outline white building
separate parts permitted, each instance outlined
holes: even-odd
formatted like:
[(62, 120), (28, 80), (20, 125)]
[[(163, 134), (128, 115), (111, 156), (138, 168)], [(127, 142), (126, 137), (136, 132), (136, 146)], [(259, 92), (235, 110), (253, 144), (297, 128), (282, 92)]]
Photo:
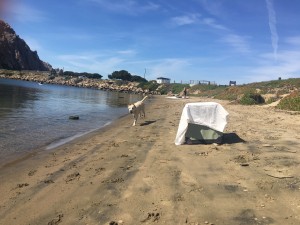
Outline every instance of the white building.
[(169, 84), (170, 83), (170, 79), (169, 78), (159, 77), (155, 80), (158, 81), (156, 82), (160, 84), (165, 83)]

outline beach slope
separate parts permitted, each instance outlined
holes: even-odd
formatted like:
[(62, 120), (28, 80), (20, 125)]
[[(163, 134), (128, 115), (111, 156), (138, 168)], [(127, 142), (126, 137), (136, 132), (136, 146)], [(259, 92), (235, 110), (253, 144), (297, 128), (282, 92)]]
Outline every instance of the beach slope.
[[(271, 107), (237, 105), (224, 101), (192, 97), (188, 99), (168, 99), (162, 96), (157, 96), (146, 102), (146, 118), (138, 121), (137, 126), (131, 127), (133, 121), (131, 115), (125, 116), (107, 127), (52, 150), (39, 152), (25, 159), (7, 165), (0, 169), (0, 191), (1, 195), (0, 208), (0, 224), (22, 224), (26, 225), (59, 224), (191, 224), (239, 225), (244, 224), (300, 224), (300, 123), (299, 114), (275, 110)], [(215, 101), (221, 104), (229, 113), (227, 126), (225, 130), (224, 143), (220, 145), (185, 145), (175, 146), (174, 142), (182, 110), (187, 102)]]

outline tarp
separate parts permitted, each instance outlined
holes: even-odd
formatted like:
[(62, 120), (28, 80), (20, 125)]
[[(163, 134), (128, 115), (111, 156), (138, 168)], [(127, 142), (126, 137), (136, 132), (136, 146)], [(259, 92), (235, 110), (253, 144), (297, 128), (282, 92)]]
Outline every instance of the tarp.
[(195, 124), (202, 125), (217, 131), (223, 132), (227, 123), (227, 119), (228, 113), (219, 103), (211, 102), (202, 102), (198, 103), (187, 103), (183, 109), (177, 133), (175, 140), (175, 145), (182, 145), (185, 141), (185, 134), (188, 128), (189, 123)]

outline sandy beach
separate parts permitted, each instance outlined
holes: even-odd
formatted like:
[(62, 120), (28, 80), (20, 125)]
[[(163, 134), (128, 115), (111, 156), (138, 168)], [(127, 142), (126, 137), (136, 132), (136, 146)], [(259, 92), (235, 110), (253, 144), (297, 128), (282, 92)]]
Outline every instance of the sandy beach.
[[(163, 96), (155, 96), (146, 103), (146, 119), (138, 121), (137, 126), (131, 127), (133, 121), (131, 115), (123, 117), (106, 127), (50, 151), (39, 152), (0, 168), (0, 224), (37, 225), (46, 224), (50, 225), (119, 224), (129, 225), (138, 224), (190, 224), (239, 225), (300, 224), (300, 114), (278, 110), (270, 106), (243, 106), (220, 100), (191, 97), (187, 99), (168, 99)], [(203, 145), (186, 145), (176, 146), (174, 142), (182, 110), (187, 102), (213, 101), (220, 103), (229, 113), (227, 126), (224, 133), (224, 143), (220, 145), (213, 144)]]

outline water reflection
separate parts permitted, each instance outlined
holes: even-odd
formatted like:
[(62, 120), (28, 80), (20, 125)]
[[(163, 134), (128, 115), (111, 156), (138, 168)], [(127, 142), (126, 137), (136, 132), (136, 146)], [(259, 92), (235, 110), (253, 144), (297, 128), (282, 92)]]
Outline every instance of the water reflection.
[(73, 111), (80, 110), (75, 105), (82, 107), (82, 105), (89, 107), (98, 107), (102, 108), (113, 107), (111, 108), (120, 107), (125, 107), (129, 104), (137, 101), (142, 98), (140, 95), (115, 92), (104, 91), (92, 89), (73, 87), (69, 87), (58, 85), (51, 85), (47, 84), (41, 85), (37, 85), (39, 83), (5, 79), (0, 79), (0, 118), (15, 111), (19, 108), (24, 108), (41, 111), (43, 108), (46, 114), (50, 111), (57, 110), (63, 110), (73, 108)]
[(106, 100), (106, 104), (113, 107), (116, 106), (121, 106), (126, 107), (127, 105), (140, 100), (142, 99), (141, 95), (131, 94), (124, 93), (120, 92), (106, 92), (107, 94)]
[(27, 107), (32, 104), (26, 102), (28, 101), (32, 102), (38, 100), (38, 90), (36, 89), (26, 87), (18, 86), (13, 86), (5, 84), (0, 84), (0, 119), (13, 111), (18, 108), (23, 108)]
[[(9, 155), (26, 152), (63, 139), (67, 139), (99, 128), (121, 116), (128, 113), (127, 105), (142, 99), (142, 96), (123, 93), (103, 91), (99, 90), (48, 84), (40, 85), (34, 82), (22, 81), (16, 80), (0, 79), (0, 164)], [(69, 115), (79, 115), (80, 119), (77, 121), (69, 121)]]

